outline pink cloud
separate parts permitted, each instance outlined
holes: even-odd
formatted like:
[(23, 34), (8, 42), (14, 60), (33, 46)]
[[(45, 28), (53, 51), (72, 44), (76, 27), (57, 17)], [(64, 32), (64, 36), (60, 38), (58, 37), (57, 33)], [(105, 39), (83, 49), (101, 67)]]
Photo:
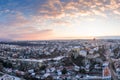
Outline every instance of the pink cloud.
[(55, 26), (57, 25), (62, 26), (68, 26), (68, 27), (72, 25), (71, 22), (63, 20), (57, 20), (53, 22), (52, 25), (56, 25)]
[(28, 33), (20, 34), (21, 36), (15, 38), (15, 40), (41, 40), (52, 39), (53, 34), (53, 30), (51, 29), (45, 29), (47, 30), (42, 30), (34, 32)]
[[(86, 16), (92, 15), (91, 14), (95, 16), (99, 16), (106, 17), (107, 15), (108, 14), (104, 12), (110, 10), (114, 12), (114, 10), (118, 9), (119, 7), (120, 9), (120, 3), (116, 0), (109, 0), (111, 1), (105, 0), (80, 0), (76, 1), (62, 2), (59, 0), (54, 0), (56, 1), (51, 0), (47, 0), (49, 1), (45, 4), (43, 6), (44, 11), (40, 11), (43, 12), (45, 12), (45, 16), (49, 17), (58, 18), (56, 17), (63, 18), (67, 16), (65, 15), (72, 15), (74, 14), (80, 16), (84, 16), (82, 15), (87, 14)], [(84, 12), (85, 13), (80, 13), (80, 12)], [(56, 8), (56, 4), (58, 5)], [(62, 16), (62, 17), (59, 16), (63, 15)], [(47, 8), (49, 9), (46, 9)]]

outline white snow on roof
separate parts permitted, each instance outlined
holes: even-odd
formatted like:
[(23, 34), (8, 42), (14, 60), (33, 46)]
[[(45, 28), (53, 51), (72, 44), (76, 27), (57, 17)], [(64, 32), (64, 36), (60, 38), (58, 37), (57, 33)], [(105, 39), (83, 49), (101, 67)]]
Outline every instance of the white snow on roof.
[(20, 78), (13, 76), (6, 74), (4, 75), (1, 77), (0, 76), (0, 80), (22, 80)]

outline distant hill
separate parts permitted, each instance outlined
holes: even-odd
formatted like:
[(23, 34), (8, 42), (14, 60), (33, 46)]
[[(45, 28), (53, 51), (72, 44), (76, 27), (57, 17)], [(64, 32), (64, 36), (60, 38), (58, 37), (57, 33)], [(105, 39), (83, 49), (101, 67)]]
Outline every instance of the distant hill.
[(98, 37), (95, 38), (102, 39), (120, 39), (120, 36), (100, 36)]
[(2, 38), (0, 38), (0, 41), (12, 41), (12, 39)]

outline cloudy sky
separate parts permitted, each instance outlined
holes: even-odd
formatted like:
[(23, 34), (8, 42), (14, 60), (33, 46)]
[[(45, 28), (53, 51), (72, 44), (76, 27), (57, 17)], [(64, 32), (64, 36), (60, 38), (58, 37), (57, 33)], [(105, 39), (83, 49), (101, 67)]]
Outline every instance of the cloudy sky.
[(86, 38), (92, 38), (95, 36), (120, 36), (120, 0), (0, 0), (0, 38), (5, 38), (15, 40), (34, 40), (63, 39), (72, 39), (79, 38), (77, 39)]

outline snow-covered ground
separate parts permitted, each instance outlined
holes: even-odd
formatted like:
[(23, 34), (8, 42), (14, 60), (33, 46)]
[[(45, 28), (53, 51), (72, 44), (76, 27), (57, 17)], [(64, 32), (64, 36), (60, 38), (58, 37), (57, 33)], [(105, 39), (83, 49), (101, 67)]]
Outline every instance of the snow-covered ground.
[(45, 59), (9, 59), (15, 61), (17, 60), (20, 61), (25, 61), (36, 62), (40, 62), (52, 60), (59, 60), (65, 57), (66, 56), (60, 56), (58, 57)]

